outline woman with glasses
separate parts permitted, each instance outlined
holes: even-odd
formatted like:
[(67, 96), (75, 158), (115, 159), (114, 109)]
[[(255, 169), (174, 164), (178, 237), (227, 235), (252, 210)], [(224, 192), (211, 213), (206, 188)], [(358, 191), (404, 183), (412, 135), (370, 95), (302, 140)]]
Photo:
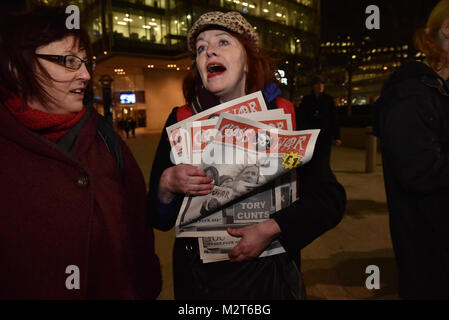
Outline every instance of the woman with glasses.
[(89, 38), (85, 29), (66, 29), (65, 22), (67, 16), (64, 8), (38, 7), (34, 10), (10, 18), (1, 25), (0, 32), (0, 266), (0, 299), (133, 299), (138, 298), (155, 299), (159, 293), (161, 284), (159, 261), (154, 251), (153, 232), (145, 217), (145, 183), (141, 172), (131, 152), (106, 121), (91, 106), (89, 100), (92, 96), (90, 88), (93, 66)]

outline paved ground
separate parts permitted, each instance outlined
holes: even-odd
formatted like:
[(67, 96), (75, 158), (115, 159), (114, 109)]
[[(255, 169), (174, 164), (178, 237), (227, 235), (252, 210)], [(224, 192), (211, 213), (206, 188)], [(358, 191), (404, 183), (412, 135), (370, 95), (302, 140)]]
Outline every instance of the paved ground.
[[(339, 181), (346, 189), (348, 201), (345, 216), (340, 224), (335, 228), (316, 240), (302, 251), (302, 271), (307, 290), (308, 299), (397, 299), (396, 267), (389, 234), (388, 214), (382, 172), (380, 155), (378, 155), (376, 171), (370, 174), (364, 173), (365, 167), (365, 154), (364, 150), (340, 147), (333, 150), (331, 165)], [(174, 231), (162, 232), (155, 230), (156, 250), (161, 261), (164, 284), (159, 299), (173, 299), (172, 278), (172, 249), (174, 241)], [(129, 145), (141, 167), (147, 182), (149, 177), (152, 162), (159, 138), (157, 134), (149, 134), (138, 130), (136, 137), (127, 140)], [(365, 286), (366, 279), (369, 275), (365, 273), (368, 265), (377, 265), (380, 270), (380, 289), (368, 290)]]

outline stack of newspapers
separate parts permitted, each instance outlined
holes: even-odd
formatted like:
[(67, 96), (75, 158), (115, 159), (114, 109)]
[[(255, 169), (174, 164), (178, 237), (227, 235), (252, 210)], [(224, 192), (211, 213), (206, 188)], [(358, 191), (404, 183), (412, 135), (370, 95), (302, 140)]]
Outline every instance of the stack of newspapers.
[[(200, 256), (204, 263), (228, 260), (228, 253), (241, 239), (229, 235), (225, 229), (243, 227), (269, 219), (270, 215), (288, 206), (297, 199), (297, 189), (296, 168), (309, 161), (312, 157), (319, 130), (292, 131), (292, 120), (290, 114), (285, 114), (283, 109), (268, 110), (261, 92), (259, 91), (219, 105), (206, 110), (167, 128), (168, 135), (172, 150), (171, 155), (174, 164), (192, 164), (205, 171), (213, 180), (214, 186), (210, 194), (202, 196), (185, 196), (176, 223), (176, 237), (197, 237), (199, 242)], [(261, 253), (260, 258), (285, 252), (279, 241), (275, 240)]]

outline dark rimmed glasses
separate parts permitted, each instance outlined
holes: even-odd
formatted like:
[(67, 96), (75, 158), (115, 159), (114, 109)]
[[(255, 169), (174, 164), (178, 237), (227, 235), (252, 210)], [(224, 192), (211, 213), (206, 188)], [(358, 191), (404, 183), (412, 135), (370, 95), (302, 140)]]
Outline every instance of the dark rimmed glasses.
[(59, 55), (37, 54), (36, 55), (37, 57), (56, 63), (60, 64), (69, 69), (75, 70), (79, 70), (84, 62), (86, 66), (89, 70), (89, 66), (93, 72), (94, 68), (95, 70), (95, 62), (87, 60), (88, 59), (84, 60), (76, 56), (72, 55), (64, 55), (66, 56)]

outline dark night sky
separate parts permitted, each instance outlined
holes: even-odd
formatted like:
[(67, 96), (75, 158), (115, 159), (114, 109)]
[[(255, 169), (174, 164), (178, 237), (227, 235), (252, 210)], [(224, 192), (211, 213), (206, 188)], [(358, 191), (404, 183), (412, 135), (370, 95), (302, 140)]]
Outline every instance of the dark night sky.
[[(438, 1), (439, 0), (344, 0), (322, 0), (321, 5), (322, 12), (321, 23), (321, 35), (323, 41), (328, 41), (335, 40), (338, 36), (346, 38), (348, 35), (357, 40), (369, 35), (377, 43), (381, 44), (398, 43), (411, 43), (412, 35), (417, 28), (424, 26), (428, 15)], [(368, 16), (365, 12), (367, 5), (378, 5), (380, 12), (380, 30), (367, 30), (365, 26), (365, 21)]]

